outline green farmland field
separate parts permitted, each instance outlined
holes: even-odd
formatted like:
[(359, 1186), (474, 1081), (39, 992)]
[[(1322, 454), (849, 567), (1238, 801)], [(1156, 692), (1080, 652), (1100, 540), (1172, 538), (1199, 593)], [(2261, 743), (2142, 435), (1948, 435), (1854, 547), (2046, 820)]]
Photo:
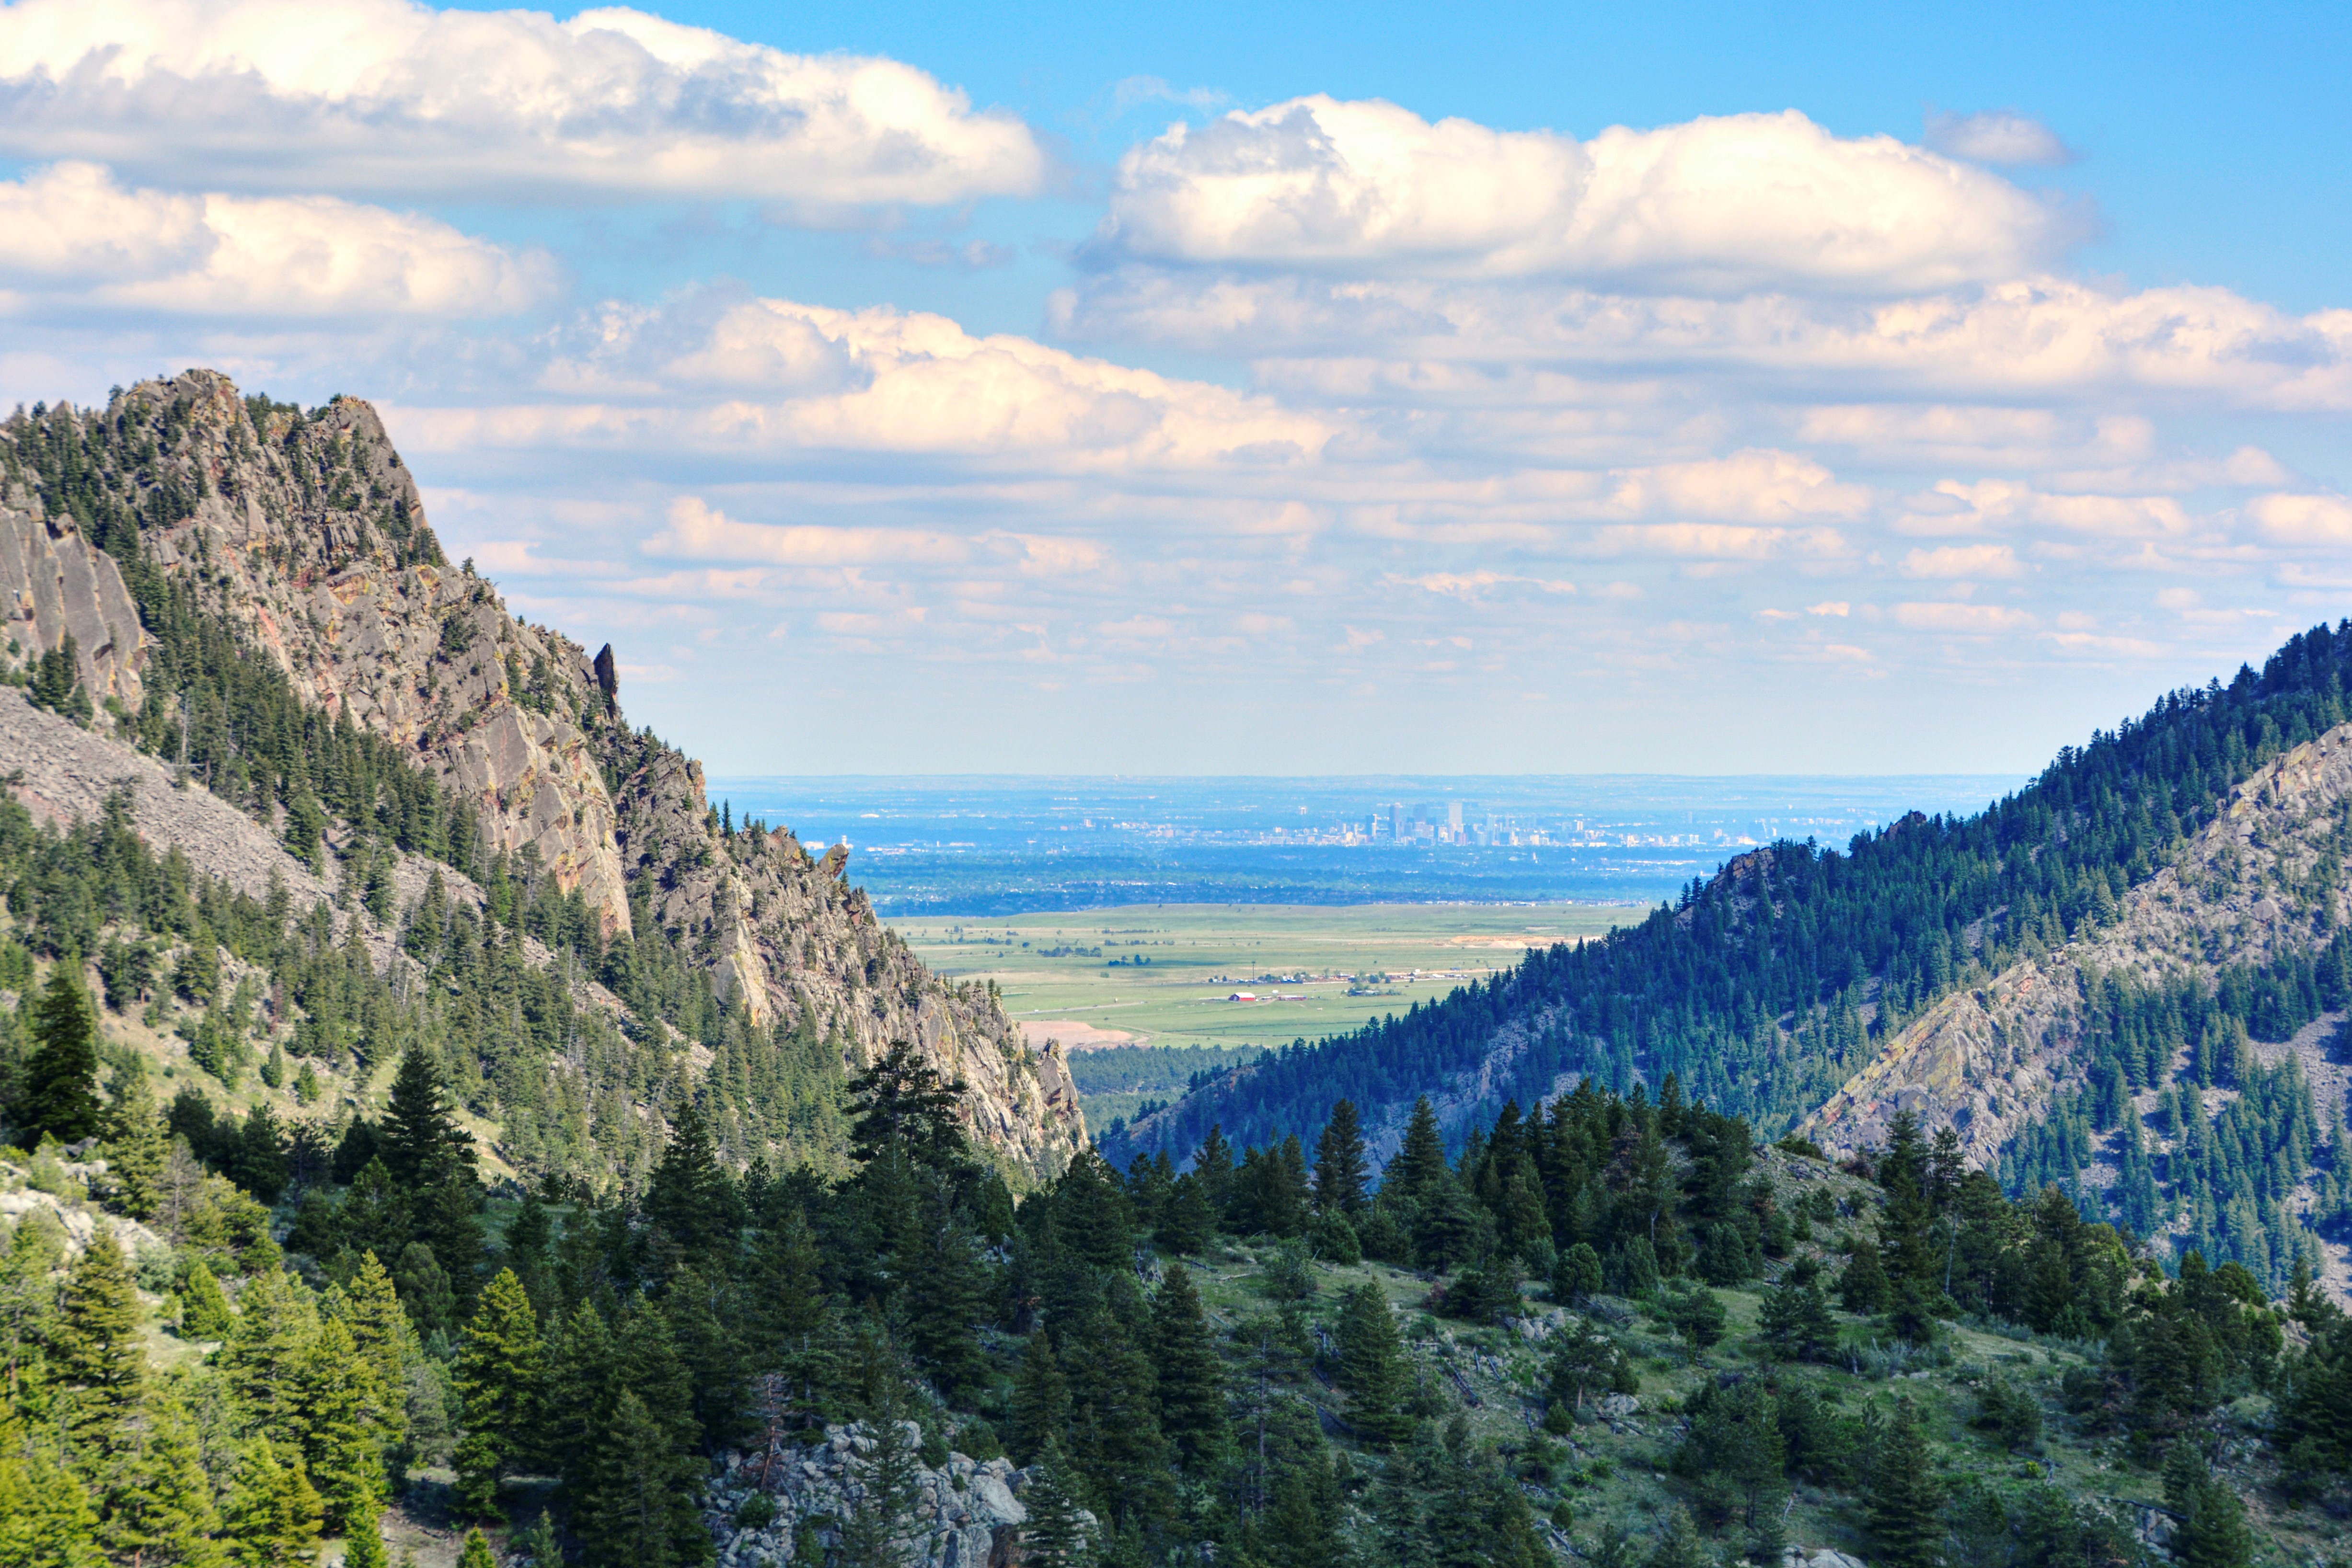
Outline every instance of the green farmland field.
[[(927, 965), (952, 978), (996, 980), (1006, 1009), (1034, 1042), (1059, 1040), (1076, 1059), (1082, 1091), (1088, 1087), (1084, 1053), (1114, 1047), (1265, 1048), (1344, 1031), (1516, 964), (1528, 947), (1596, 936), (1642, 913), (1627, 905), (1394, 904), (1349, 906), (1144, 905), (988, 920), (912, 918), (892, 925)], [(1168, 1097), (1161, 1090), (1087, 1094), (1089, 1124), (1102, 1125), (1144, 1099)]]

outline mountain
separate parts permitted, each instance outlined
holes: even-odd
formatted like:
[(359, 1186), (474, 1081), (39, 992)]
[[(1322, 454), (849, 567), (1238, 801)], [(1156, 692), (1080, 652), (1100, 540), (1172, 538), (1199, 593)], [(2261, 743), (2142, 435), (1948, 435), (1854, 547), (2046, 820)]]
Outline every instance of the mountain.
[[(2346, 1071), (2330, 1059), (2335, 1030), (2352, 998), (2344, 931), (2352, 919), (2344, 886), (2352, 821), (2352, 622), (2300, 634), (2257, 671), (2167, 695), (2144, 716), (2066, 749), (2030, 785), (1973, 816), (1909, 816), (1840, 848), (1783, 841), (1739, 857), (1639, 922), (1596, 942), (1532, 953), (1517, 970), (1347, 1035), (1286, 1050), (1217, 1079), (1106, 1143), (1114, 1161), (1162, 1151), (1187, 1158), (1214, 1124), (1235, 1145), (1315, 1137), (1333, 1100), (1359, 1104), (1376, 1158), (1394, 1151), (1413, 1101), (1427, 1094), (1455, 1145), (1512, 1102), (1531, 1106), (1591, 1076), (1619, 1092), (1675, 1079), (1681, 1092), (1778, 1135), (1793, 1130), (1843, 1150), (1882, 1142), (1898, 1109), (1958, 1133), (1967, 1156), (2021, 1193), (2051, 1179), (2069, 1185), (2087, 1212), (2239, 1260), (2274, 1283), (2345, 1214), (2344, 1176), (2312, 1156), (2342, 1135)], [(2331, 1278), (2346, 1279), (2343, 1249), (2329, 1247)]]
[[(26, 697), (0, 696), (16, 797), (51, 823), (98, 819), (96, 779), (132, 778), (128, 821), (144, 842), (255, 900), (283, 887), (294, 918), (326, 901), (340, 941), (362, 940), (379, 971), (358, 984), (407, 1001), (470, 1110), (501, 1130), (501, 1152), (520, 1167), (641, 1168), (658, 1138), (621, 1123), (688, 1089), (705, 1098), (730, 1155), (839, 1157), (838, 1081), (900, 1040), (964, 1089), (961, 1110), (975, 1135), (1019, 1172), (1049, 1174), (1087, 1143), (1075, 1092), (1057, 1054), (1029, 1052), (990, 991), (929, 975), (845, 878), (845, 850), (814, 856), (785, 828), (724, 821), (707, 800), (700, 764), (622, 720), (614, 659), (511, 613), (470, 562), (451, 568), (427, 522), (417, 483), (368, 403), (346, 397), (310, 411), (244, 395), (222, 374), (196, 370), (118, 392), (104, 410), (37, 406), (0, 426), (0, 634)], [(381, 1042), (334, 1040), (310, 1008), (279, 1000), (284, 977), (248, 976), (271, 999), (257, 1044), (326, 1041), (312, 1066), (352, 1093), (386, 1061)], [(505, 939), (519, 970), (561, 976), (537, 1018), (518, 1021), (513, 982), (480, 982), (479, 952)], [(132, 919), (106, 933), (177, 964), (199, 932)], [(184, 780), (229, 812), (174, 799)], [(257, 948), (227, 960), (264, 968)]]

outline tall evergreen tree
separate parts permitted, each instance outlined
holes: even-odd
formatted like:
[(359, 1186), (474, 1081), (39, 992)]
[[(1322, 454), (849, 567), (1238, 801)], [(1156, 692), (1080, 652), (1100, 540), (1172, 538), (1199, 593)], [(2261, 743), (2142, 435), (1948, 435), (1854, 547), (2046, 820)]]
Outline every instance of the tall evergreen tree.
[(1031, 1335), (1016, 1374), (1010, 1435), (1013, 1455), (1023, 1464), (1031, 1463), (1050, 1447), (1057, 1448), (1068, 1431), (1071, 1409), (1069, 1386), (1048, 1334), (1042, 1331)]
[(295, 1363), (290, 1413), (306, 1469), (324, 1505), (327, 1527), (338, 1531), (348, 1531), (354, 1520), (381, 1507), (387, 1491), (383, 1418), (389, 1398), (375, 1387), (376, 1367), (360, 1353), (348, 1324), (331, 1317), (317, 1323)]
[(1405, 1380), (1402, 1345), (1388, 1301), (1376, 1283), (1365, 1282), (1351, 1289), (1344, 1300), (1339, 1326), (1339, 1357), (1338, 1382), (1349, 1396), (1349, 1420), (1373, 1445), (1386, 1447), (1402, 1438), (1412, 1423), (1402, 1408)]
[(257, 1437), (247, 1444), (239, 1460), (225, 1521), (231, 1559), (237, 1568), (289, 1568), (315, 1562), (324, 1508), (296, 1456), (279, 1456), (268, 1439)]
[(1225, 1451), (1227, 1436), (1223, 1368), (1198, 1291), (1182, 1264), (1170, 1264), (1153, 1301), (1152, 1348), (1157, 1375), (1160, 1418), (1163, 1434), (1176, 1446), (1180, 1465), (1195, 1475), (1211, 1474)]
[(704, 1267), (719, 1257), (732, 1239), (730, 1232), (736, 1201), (732, 1180), (721, 1164), (705, 1116), (690, 1098), (684, 1099), (673, 1115), (669, 1142), (654, 1171), (646, 1199), (646, 1214), (667, 1243)]
[(503, 1269), (486, 1289), (459, 1347), (456, 1369), (457, 1388), (464, 1402), (466, 1432), (457, 1450), (458, 1503), (476, 1518), (493, 1513), (500, 1478), (522, 1460), (537, 1427), (542, 1371), (542, 1350), (535, 1311), (514, 1271)]
[(131, 1068), (118, 1073), (105, 1119), (105, 1152), (118, 1207), (142, 1221), (154, 1218), (161, 1203), (163, 1176), (169, 1150), (169, 1134), (155, 1103), (143, 1069)]
[(233, 1333), (236, 1320), (207, 1261), (199, 1256), (189, 1262), (183, 1295), (182, 1333), (188, 1340), (200, 1341), (224, 1341)]
[(184, 1406), (170, 1392), (151, 1386), (144, 1394), (133, 1424), (136, 1429), (111, 1467), (100, 1535), (111, 1557), (149, 1568), (217, 1568), (225, 1556), (215, 1538), (220, 1528), (197, 1431)]
[(1433, 1187), (1445, 1181), (1450, 1174), (1445, 1158), (1444, 1145), (1433, 1105), (1425, 1094), (1416, 1101), (1398, 1155), (1383, 1175), (1382, 1196), (1417, 1202)]
[(103, 1124), (98, 1091), (97, 1019), (77, 971), (79, 964), (69, 956), (58, 962), (32, 1013), (33, 1051), (26, 1061), (14, 1117), (29, 1146), (47, 1135), (69, 1145), (99, 1134)]
[(138, 1335), (141, 1310), (130, 1268), (111, 1232), (101, 1228), (94, 1234), (68, 1276), (60, 1303), (56, 1347), (59, 1381), (72, 1392), (71, 1422), (77, 1443), (102, 1450), (112, 1447), (140, 1398), (146, 1358)]
[(1914, 1406), (1906, 1400), (1898, 1403), (1871, 1458), (1864, 1504), (1874, 1563), (1889, 1568), (1939, 1568), (1944, 1533), (1942, 1489), (1932, 1469), (1930, 1457)]
[(1066, 1462), (1057, 1444), (1049, 1442), (1034, 1461), (1031, 1482), (1022, 1497), (1026, 1515), (1021, 1533), (1021, 1563), (1041, 1568), (1080, 1568), (1092, 1559), (1086, 1530), (1074, 1497)]

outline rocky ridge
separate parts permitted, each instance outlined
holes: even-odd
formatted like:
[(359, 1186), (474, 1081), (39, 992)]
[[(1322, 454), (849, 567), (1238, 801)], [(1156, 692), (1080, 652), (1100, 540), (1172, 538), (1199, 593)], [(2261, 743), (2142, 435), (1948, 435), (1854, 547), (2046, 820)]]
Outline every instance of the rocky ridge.
[[(1076, 1091), (1057, 1051), (1031, 1051), (988, 991), (929, 976), (845, 877), (845, 855), (812, 856), (788, 830), (722, 831), (709, 804), (700, 764), (624, 724), (616, 699), (582, 644), (509, 613), (487, 579), (448, 564), (428, 526), (416, 484), (370, 404), (346, 397), (311, 413), (242, 396), (225, 375), (194, 371), (121, 392), (104, 411), (81, 412), (82, 429), (121, 461), (98, 476), (136, 509), (144, 555), (241, 627), (309, 703), (384, 737), (474, 804), (488, 850), (531, 853), (599, 916), (608, 936), (659, 925), (707, 967), (716, 990), (757, 1023), (808, 1021), (848, 1039), (858, 1066), (901, 1039), (966, 1088), (965, 1112), (975, 1134), (1031, 1172), (1053, 1171), (1087, 1142)], [(91, 695), (136, 707), (144, 651), (134, 606), (113, 558), (44, 500), (0, 438), (0, 605), (20, 664), (74, 636)]]
[(2235, 789), (2215, 821), (2182, 846), (2169, 865), (2126, 894), (2116, 923), (2044, 956), (2013, 965), (1984, 987), (1950, 993), (1906, 1029), (1801, 1126), (1798, 1134), (1841, 1150), (1883, 1142), (1894, 1113), (1910, 1109), (1927, 1128), (1953, 1125), (1971, 1163), (1987, 1166), (2059, 1088), (2079, 1082), (2086, 1066), (2074, 1055), (2085, 978), (2095, 974), (2126, 974), (2147, 984), (2311, 949), (2352, 915), (2352, 895), (2342, 882), (2347, 847), (2352, 849), (2352, 723), (2278, 756)]

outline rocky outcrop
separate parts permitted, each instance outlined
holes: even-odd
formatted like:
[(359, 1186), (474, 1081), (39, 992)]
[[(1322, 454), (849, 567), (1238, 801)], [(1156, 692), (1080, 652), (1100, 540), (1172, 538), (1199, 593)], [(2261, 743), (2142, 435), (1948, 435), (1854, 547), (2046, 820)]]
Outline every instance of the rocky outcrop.
[(1986, 986), (1948, 995), (1899, 1034), (1799, 1128), (1799, 1134), (1841, 1150), (1883, 1142), (1894, 1114), (1909, 1109), (1929, 1128), (1953, 1125), (1971, 1163), (1990, 1166), (2007, 1141), (2040, 1115), (2050, 1096), (2088, 1070), (2074, 1050), (2086, 977), (2119, 973), (2148, 984), (2315, 947), (2352, 915), (2344, 876), (2347, 850), (2352, 848), (2352, 725), (2344, 725), (2273, 759), (2237, 787), (2213, 821), (2178, 850), (2170, 863), (2126, 895), (2115, 924), (2041, 958), (2011, 966)]
[[(718, 1546), (719, 1568), (761, 1568), (761, 1563), (820, 1563), (841, 1544), (842, 1528), (866, 1500), (860, 1459), (871, 1444), (860, 1427), (828, 1427), (823, 1442), (782, 1447), (761, 1456), (730, 1455), (705, 1498), (705, 1513)], [(911, 1568), (1011, 1568), (1021, 1562), (1021, 1534), (1028, 1514), (1021, 1500), (1034, 1474), (1001, 1458), (981, 1462), (953, 1452), (940, 1468), (918, 1467), (916, 1520), (906, 1561)], [(911, 1421), (904, 1424), (910, 1444), (920, 1444), (920, 1428)], [(1094, 1518), (1081, 1511), (1080, 1521), (1091, 1531)], [(767, 1499), (767, 1507), (752, 1510), (754, 1499)]]
[[(903, 1039), (966, 1088), (965, 1110), (974, 1134), (1033, 1173), (1055, 1171), (1087, 1140), (1075, 1088), (1057, 1051), (1032, 1052), (986, 988), (948, 984), (927, 972), (842, 875), (841, 858), (813, 859), (788, 830), (724, 831), (709, 807), (700, 764), (623, 723), (609, 646), (595, 661), (569, 637), (511, 614), (471, 563), (451, 569), (427, 523), (418, 486), (368, 403), (346, 397), (311, 413), (243, 397), (224, 375), (196, 370), (126, 391), (83, 428), (127, 460), (108, 476), (136, 517), (144, 559), (238, 623), (307, 702), (389, 739), (472, 802), (488, 850), (532, 856), (600, 917), (608, 936), (636, 932), (648, 921), (675, 937), (755, 1024), (809, 1024), (844, 1041), (854, 1068)], [(25, 658), (75, 635), (93, 698), (139, 702), (139, 621), (112, 558), (42, 514), (17, 463), (0, 516), (0, 587)]]
[(143, 643), (140, 617), (115, 560), (85, 539), (72, 519), (48, 517), (37, 497), (20, 486), (10, 486), (0, 498), (0, 647), (20, 662), (60, 647), (69, 635), (77, 646), (81, 680), (94, 705), (103, 705), (110, 698), (132, 711), (144, 700), (138, 672)]

